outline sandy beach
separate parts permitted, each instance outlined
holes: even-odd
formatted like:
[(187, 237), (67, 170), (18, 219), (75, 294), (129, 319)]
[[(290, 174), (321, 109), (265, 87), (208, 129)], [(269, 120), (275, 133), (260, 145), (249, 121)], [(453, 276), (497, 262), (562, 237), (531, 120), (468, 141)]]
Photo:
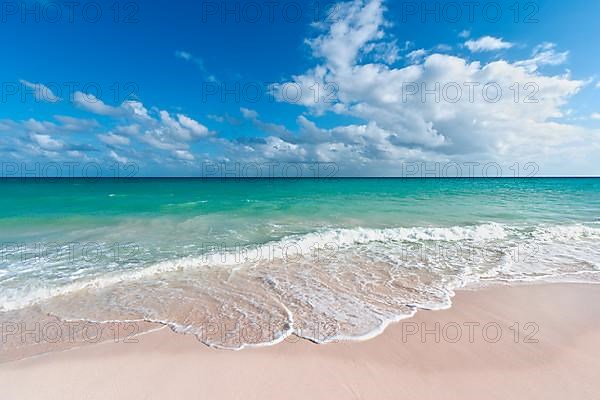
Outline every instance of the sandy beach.
[(0, 400), (197, 400), (455, 400), (600, 400), (600, 73), (600, 42), (586, 39), (600, 36), (600, 1), (407, 2), (388, 0), (268, 1), (94, 1), (83, 4), (60, 1), (3, 1), (0, 12), (4, 32), (0, 125)]
[(0, 365), (0, 385), (3, 399), (151, 399), (168, 398), (273, 399), (390, 399), (407, 398), (430, 399), (444, 398), (533, 399), (596, 398), (600, 390), (600, 287), (580, 284), (550, 284), (533, 286), (503, 287), (457, 292), (452, 309), (440, 311), (419, 311), (415, 317), (390, 326), (383, 334), (369, 341), (318, 345), (295, 337), (276, 346), (239, 351), (215, 350), (202, 345), (193, 336), (177, 334), (166, 328), (136, 337), (136, 343), (109, 342), (40, 356)]

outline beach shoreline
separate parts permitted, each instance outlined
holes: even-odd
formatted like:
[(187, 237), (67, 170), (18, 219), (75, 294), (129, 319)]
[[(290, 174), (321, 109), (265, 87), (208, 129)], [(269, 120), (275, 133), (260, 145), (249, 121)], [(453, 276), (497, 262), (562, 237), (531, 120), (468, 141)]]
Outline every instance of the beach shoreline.
[(420, 310), (414, 317), (392, 324), (379, 336), (363, 342), (344, 342), (318, 345), (294, 336), (277, 345), (239, 351), (217, 350), (203, 345), (192, 335), (178, 334), (166, 328), (139, 335), (128, 341), (110, 341), (0, 364), (0, 385), (6, 399), (159, 398), (166, 396), (178, 398), (216, 397), (221, 398), (349, 398), (382, 399), (410, 396), (417, 398), (471, 398), (484, 395), (488, 398), (593, 398), (600, 390), (600, 360), (593, 350), (600, 345), (600, 286), (587, 284), (558, 284), (499, 286), (474, 290), (458, 290), (450, 309), (435, 311)]

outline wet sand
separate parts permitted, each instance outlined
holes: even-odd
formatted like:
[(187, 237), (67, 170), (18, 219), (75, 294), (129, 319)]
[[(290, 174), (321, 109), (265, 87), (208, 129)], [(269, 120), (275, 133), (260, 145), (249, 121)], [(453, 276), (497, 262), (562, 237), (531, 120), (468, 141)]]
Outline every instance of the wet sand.
[(532, 286), (502, 287), (457, 292), (452, 309), (440, 311), (419, 311), (415, 317), (390, 326), (383, 334), (369, 341), (319, 345), (294, 337), (274, 346), (235, 352), (208, 348), (189, 335), (177, 334), (166, 328), (135, 337), (134, 343), (107, 342), (0, 364), (0, 399), (151, 399), (174, 398), (267, 399), (458, 399), (484, 398), (489, 399), (597, 399), (600, 387), (600, 285), (548, 284)]

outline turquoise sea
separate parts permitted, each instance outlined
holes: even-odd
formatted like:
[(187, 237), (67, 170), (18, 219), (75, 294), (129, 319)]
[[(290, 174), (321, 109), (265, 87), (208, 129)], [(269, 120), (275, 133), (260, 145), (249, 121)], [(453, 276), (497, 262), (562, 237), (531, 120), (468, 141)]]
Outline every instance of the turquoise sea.
[[(388, 323), (410, 316), (419, 308), (434, 309), (449, 307), (454, 289), (524, 282), (600, 282), (600, 179), (550, 178), (522, 179), (491, 179), (128, 179), (0, 180), (0, 316), (34, 307), (66, 320), (107, 321), (153, 321), (196, 336), (207, 345), (232, 349), (276, 343), (293, 333), (319, 343), (341, 338), (364, 339), (380, 333)], [(254, 335), (238, 334), (253, 328)], [(226, 328), (217, 335), (214, 327)]]

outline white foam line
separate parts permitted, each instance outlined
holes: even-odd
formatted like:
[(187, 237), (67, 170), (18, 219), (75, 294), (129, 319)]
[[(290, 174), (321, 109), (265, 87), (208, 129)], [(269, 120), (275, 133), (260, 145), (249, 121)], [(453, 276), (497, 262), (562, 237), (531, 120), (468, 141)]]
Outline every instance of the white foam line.
[[(509, 234), (502, 224), (488, 223), (474, 226), (456, 226), (447, 228), (435, 227), (392, 228), (386, 229), (368, 229), (362, 228), (329, 230), (301, 235), (290, 236), (262, 245), (262, 249), (288, 248), (292, 245), (296, 245), (308, 255), (315, 245), (324, 245), (335, 244), (342, 246), (375, 242), (417, 241), (458, 241), (462, 240), (479, 241), (496, 240), (506, 238)], [(12, 311), (34, 305), (53, 297), (65, 295), (85, 289), (97, 289), (150, 277), (158, 274), (184, 270), (224, 266), (231, 267), (242, 263), (235, 252), (220, 252), (198, 257), (187, 257), (159, 262), (142, 269), (70, 284), (56, 288), (38, 288), (34, 292), (17, 299), (5, 299), (0, 306), (0, 312)], [(555, 237), (584, 235), (584, 237), (600, 237), (600, 229), (579, 224), (574, 225), (542, 226), (536, 227), (537, 236), (545, 238), (549, 235)]]
[[(261, 246), (261, 255), (264, 250), (270, 252), (274, 249), (288, 249), (293, 245), (299, 246), (303, 254), (308, 255), (315, 246), (334, 244), (340, 246), (346, 246), (354, 244), (364, 244), (372, 242), (436, 240), (454, 241), (461, 240), (483, 240), (498, 239), (506, 237), (506, 232), (500, 224), (491, 223), (482, 225), (468, 226), (456, 226), (448, 228), (424, 227), (405, 228), (371, 229), (360, 228), (352, 229), (337, 229), (285, 237), (280, 240), (267, 243)], [(137, 271), (124, 272), (114, 276), (108, 276), (71, 284), (56, 288), (39, 288), (34, 292), (17, 300), (5, 300), (0, 306), (0, 311), (12, 311), (36, 304), (44, 300), (86, 289), (95, 289), (102, 288), (125, 282), (133, 281), (153, 276), (158, 274), (184, 270), (196, 269), (204, 267), (232, 266), (239, 265), (245, 261), (238, 259), (239, 254), (234, 252), (220, 252), (197, 257), (184, 257), (179, 259), (162, 261)], [(279, 255), (268, 253), (270, 258), (285, 258), (284, 252)]]

